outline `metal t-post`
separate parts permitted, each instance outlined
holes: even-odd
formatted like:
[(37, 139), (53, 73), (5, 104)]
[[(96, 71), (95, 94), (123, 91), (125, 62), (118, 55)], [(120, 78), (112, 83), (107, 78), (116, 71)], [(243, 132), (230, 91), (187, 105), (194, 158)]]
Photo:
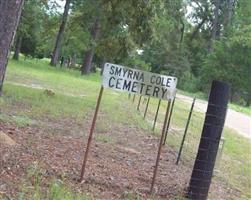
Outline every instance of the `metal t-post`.
[(175, 96), (172, 102), (170, 113), (168, 120), (166, 129), (165, 133), (165, 137), (163, 143), (164, 146), (166, 143), (167, 136), (169, 129), (170, 124), (172, 115), (175, 102), (176, 97)]
[(142, 99), (142, 95), (140, 95), (138, 102), (137, 109), (139, 112), (141, 100)]
[(196, 97), (194, 97), (191, 107), (188, 118), (184, 132), (183, 136), (179, 150), (178, 156), (176, 161), (176, 165), (178, 165), (182, 151), (185, 140), (187, 133), (191, 118), (194, 106), (196, 99)]
[(145, 119), (147, 112), (149, 104), (150, 98), (149, 96), (147, 102), (145, 109), (144, 115), (144, 119)]
[(86, 150), (84, 156), (84, 158), (82, 166), (80, 178), (80, 182), (84, 181), (83, 180), (84, 175), (87, 161), (88, 157), (88, 155), (91, 144), (93, 136), (93, 134), (95, 126), (98, 113), (100, 104), (102, 98), (103, 90), (104, 90), (103, 86), (101, 86), (97, 102), (95, 111), (91, 127), (88, 139)]
[(136, 96), (134, 93), (133, 98), (133, 104), (135, 100), (135, 96)]
[(160, 105), (161, 103), (161, 99), (159, 99), (159, 100), (156, 112), (153, 125), (152, 130), (154, 131), (157, 119)]
[(150, 190), (150, 194), (152, 194), (154, 187), (157, 174), (157, 172), (159, 164), (161, 153), (162, 147), (165, 131), (166, 126), (169, 112), (171, 103), (171, 100), (168, 100), (168, 105), (167, 105), (165, 117), (163, 125), (162, 132), (159, 144), (157, 157), (156, 162), (154, 169), (152, 181)]

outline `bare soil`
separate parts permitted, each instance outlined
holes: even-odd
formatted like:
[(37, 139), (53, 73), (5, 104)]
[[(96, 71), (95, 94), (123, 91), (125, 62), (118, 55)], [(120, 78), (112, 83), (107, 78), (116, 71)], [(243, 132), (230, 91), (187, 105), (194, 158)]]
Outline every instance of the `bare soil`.
[[(89, 194), (94, 199), (134, 199), (138, 196), (144, 199), (176, 199), (184, 194), (188, 184), (192, 169), (191, 169), (181, 163), (178, 167), (175, 163), (177, 153), (166, 145), (163, 149), (156, 181), (154, 196), (149, 196), (149, 191), (158, 148), (159, 137), (152, 135), (150, 131), (146, 132), (134, 126), (126, 125), (107, 124), (109, 131), (95, 132), (95, 137), (92, 144), (85, 176), (85, 180), (81, 185), (78, 181), (87, 140), (87, 135), (90, 125), (91, 116), (87, 123), (82, 126), (83, 135), (77, 134), (71, 134), (71, 125), (73, 121), (64, 120), (50, 123), (55, 125), (44, 127), (34, 125), (23, 128), (19, 128), (12, 124), (0, 122), (0, 129), (16, 142), (16, 146), (0, 145), (0, 198), (13, 199), (17, 199), (18, 195), (21, 191), (24, 184), (30, 188), (35, 188), (36, 176), (30, 174), (29, 171), (32, 167), (39, 166), (38, 176), (40, 177), (42, 190), (46, 191), (53, 179), (59, 180), (71, 188), (74, 192)], [(233, 199), (233, 197), (238, 197), (238, 191), (233, 190), (229, 187), (218, 180), (214, 180), (210, 191), (210, 199)], [(111, 140), (103, 141), (97, 138), (101, 135)]]

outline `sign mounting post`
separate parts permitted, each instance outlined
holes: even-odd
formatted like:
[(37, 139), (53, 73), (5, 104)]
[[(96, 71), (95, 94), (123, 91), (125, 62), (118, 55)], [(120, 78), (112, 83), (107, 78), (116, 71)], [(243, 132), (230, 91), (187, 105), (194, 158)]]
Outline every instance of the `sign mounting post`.
[(92, 139), (97, 117), (100, 104), (102, 98), (103, 90), (104, 90), (103, 86), (101, 86), (97, 102), (95, 111), (91, 127), (88, 140), (86, 149), (83, 162), (80, 178), (80, 182), (84, 181), (83, 180), (84, 175), (85, 171), (85, 169), (87, 161), (89, 151)]
[(119, 65), (109, 63), (105, 63), (103, 70), (102, 79), (102, 84), (97, 101), (97, 103), (92, 123), (89, 135), (86, 149), (83, 162), (80, 178), (81, 183), (83, 181), (88, 155), (92, 140), (96, 121), (101, 100), (104, 88), (108, 88), (123, 92), (127, 92), (131, 94), (138, 94), (142, 96), (149, 96), (147, 106), (148, 107), (150, 97), (154, 97), (160, 100), (164, 100), (168, 101), (168, 104), (160, 141), (154, 173), (152, 181), (151, 189), (151, 193), (154, 187), (157, 170), (159, 163), (162, 145), (164, 137), (171, 101), (174, 97), (176, 92), (177, 78), (175, 77), (162, 75), (129, 68)]

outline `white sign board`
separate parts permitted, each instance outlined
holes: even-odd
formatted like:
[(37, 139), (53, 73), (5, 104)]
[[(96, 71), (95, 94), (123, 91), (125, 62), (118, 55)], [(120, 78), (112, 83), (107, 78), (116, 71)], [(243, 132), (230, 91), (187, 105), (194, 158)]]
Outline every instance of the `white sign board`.
[(166, 100), (173, 99), (175, 95), (176, 91), (177, 79), (176, 77), (162, 75), (143, 71), (129, 68), (119, 65), (108, 63), (106, 63), (104, 67), (103, 74), (102, 86), (106, 88), (111, 88), (115, 90), (121, 91), (125, 91), (131, 93), (136, 93), (142, 95), (154, 97), (160, 99)]

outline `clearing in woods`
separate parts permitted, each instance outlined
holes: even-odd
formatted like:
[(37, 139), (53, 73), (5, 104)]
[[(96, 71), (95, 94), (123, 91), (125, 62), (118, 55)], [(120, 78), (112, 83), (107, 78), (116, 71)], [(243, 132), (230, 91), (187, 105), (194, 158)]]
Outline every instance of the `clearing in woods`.
[[(190, 106), (182, 102), (177, 102), (172, 123), (174, 128), (170, 132), (168, 136), (168, 145), (163, 148), (159, 170), (157, 176), (155, 192), (154, 196), (148, 196), (149, 189), (156, 157), (160, 131), (158, 125), (155, 132), (151, 132), (151, 126), (148, 119), (144, 121), (141, 113), (136, 111), (136, 107), (127, 97), (126, 93), (119, 93), (105, 89), (95, 131), (86, 171), (85, 183), (80, 184), (76, 181), (79, 178), (83, 155), (100, 85), (99, 73), (81, 77), (77, 71), (49, 67), (47, 60), (37, 61), (27, 60), (18, 62), (10, 61), (4, 87), (4, 94), (0, 101), (0, 131), (8, 141), (13, 141), (13, 145), (4, 142), (0, 143), (0, 198), (27, 199), (153, 199), (182, 199), (182, 195), (187, 187), (192, 169), (194, 155), (184, 153), (180, 165), (176, 166), (175, 162), (177, 151), (182, 135), (178, 130), (184, 128), (184, 122), (181, 118), (189, 112), (184, 110)], [(251, 174), (250, 141), (239, 136), (229, 129), (225, 129), (224, 135), (226, 142), (221, 163), (211, 185), (209, 199), (246, 199), (251, 198), (250, 187)], [(198, 121), (193, 121), (190, 135), (195, 136), (190, 138), (191, 147), (200, 133), (203, 120), (203, 114), (195, 111)], [(152, 100), (149, 109), (148, 118), (150, 118), (156, 108), (157, 100)], [(158, 121), (160, 125), (163, 120), (166, 103), (162, 103)]]

